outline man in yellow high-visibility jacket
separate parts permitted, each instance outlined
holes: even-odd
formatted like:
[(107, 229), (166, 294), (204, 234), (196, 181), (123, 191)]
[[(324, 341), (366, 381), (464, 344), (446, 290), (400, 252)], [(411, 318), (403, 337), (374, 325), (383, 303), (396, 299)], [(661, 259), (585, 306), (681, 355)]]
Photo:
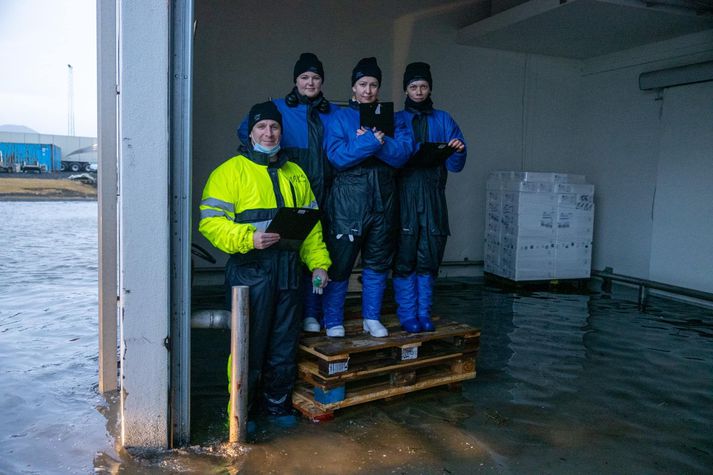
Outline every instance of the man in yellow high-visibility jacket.
[[(227, 160), (212, 172), (204, 189), (200, 206), (201, 215), (199, 230), (215, 247), (231, 255), (225, 270), (226, 290), (229, 302), (231, 286), (246, 285), (250, 287), (250, 316), (248, 396), (249, 418), (248, 429), (254, 428), (254, 419), (262, 408), (281, 426), (290, 426), (296, 424), (291, 405), (291, 395), (296, 375), (296, 353), (301, 329), (300, 260), (309, 268), (321, 290), (328, 282), (327, 270), (332, 263), (322, 238), (322, 228), (318, 222), (297, 250), (279, 244), (280, 234), (264, 232), (280, 207), (318, 207), (305, 173), (280, 150), (283, 118), (273, 102), (265, 102), (252, 107), (249, 114), (250, 146), (241, 148), (240, 154)], [(257, 401), (258, 392), (263, 396)]]

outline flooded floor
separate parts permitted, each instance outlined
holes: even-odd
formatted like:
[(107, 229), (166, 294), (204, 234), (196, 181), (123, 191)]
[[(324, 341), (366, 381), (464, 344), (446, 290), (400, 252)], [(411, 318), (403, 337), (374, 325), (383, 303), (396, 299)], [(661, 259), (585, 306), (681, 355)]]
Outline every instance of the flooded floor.
[[(460, 393), (438, 388), (410, 395), (396, 401), (371, 403), (338, 411), (334, 421), (319, 425), (306, 423), (288, 433), (268, 427), (261, 431), (247, 454), (239, 458), (238, 465), (248, 473), (474, 473), (711, 473), (713, 462), (713, 311), (654, 297), (645, 312), (638, 311), (635, 292), (620, 289), (612, 295), (567, 289), (563, 292), (514, 292), (487, 285), (477, 279), (451, 279), (438, 282), (436, 314), (482, 328), (477, 379), (464, 384)], [(211, 434), (221, 433), (224, 411), (205, 412), (198, 403), (199, 419), (214, 421), (205, 432), (197, 419), (193, 424), (201, 443), (210, 442)], [(215, 408), (225, 404), (225, 397), (211, 404)]]
[[(220, 353), (221, 330), (194, 332), (193, 444), (186, 449), (131, 455), (116, 447), (117, 403), (97, 395), (96, 203), (4, 203), (0, 202), (2, 255), (0, 262), (0, 473), (201, 473), (286, 473), (373, 474), (402, 473), (452, 474), (481, 473), (709, 473), (713, 472), (713, 310), (652, 297), (645, 312), (638, 311), (635, 293), (617, 288), (611, 296), (596, 292), (513, 292), (489, 286), (476, 279), (439, 280), (434, 311), (441, 316), (482, 328), (477, 379), (464, 383), (459, 393), (437, 388), (390, 401), (375, 402), (338, 411), (334, 421), (318, 424), (303, 421), (290, 431), (262, 425), (253, 444), (233, 450), (223, 443), (227, 433), (222, 423), (227, 397), (216, 380), (226, 367)], [(7, 253), (8, 245), (23, 252)]]

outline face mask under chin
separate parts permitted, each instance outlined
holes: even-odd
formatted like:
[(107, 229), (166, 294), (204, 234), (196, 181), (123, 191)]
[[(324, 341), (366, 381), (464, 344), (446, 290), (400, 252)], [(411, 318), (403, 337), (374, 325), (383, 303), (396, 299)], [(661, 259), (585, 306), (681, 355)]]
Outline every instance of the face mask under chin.
[(279, 143), (274, 146), (269, 148), (262, 145), (258, 143), (254, 143), (253, 148), (254, 151), (258, 152), (263, 153), (269, 156), (272, 156), (278, 153), (281, 147)]

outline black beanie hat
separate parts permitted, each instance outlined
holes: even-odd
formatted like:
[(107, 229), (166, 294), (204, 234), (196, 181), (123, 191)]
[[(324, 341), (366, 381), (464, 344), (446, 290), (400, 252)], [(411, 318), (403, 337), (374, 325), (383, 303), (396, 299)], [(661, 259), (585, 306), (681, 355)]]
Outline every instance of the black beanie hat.
[(351, 79), (352, 87), (356, 81), (365, 76), (375, 77), (381, 85), (382, 73), (378, 65), (375, 57), (370, 57), (366, 58), (362, 58), (353, 69)]
[(403, 89), (405, 91), (410, 83), (417, 80), (424, 80), (428, 82), (430, 88), (433, 89), (432, 82), (432, 78), (429, 64), (424, 62), (414, 62), (407, 65), (403, 77)]
[(308, 71), (318, 74), (324, 82), (324, 72), (322, 63), (315, 54), (307, 52), (301, 54), (299, 60), (295, 64), (293, 71), (293, 82), (296, 81), (297, 77), (301, 74)]
[(282, 128), (282, 116), (275, 104), (271, 101), (264, 102), (256, 104), (250, 109), (248, 121), (248, 133), (250, 133), (256, 123), (262, 120), (273, 120), (279, 123)]

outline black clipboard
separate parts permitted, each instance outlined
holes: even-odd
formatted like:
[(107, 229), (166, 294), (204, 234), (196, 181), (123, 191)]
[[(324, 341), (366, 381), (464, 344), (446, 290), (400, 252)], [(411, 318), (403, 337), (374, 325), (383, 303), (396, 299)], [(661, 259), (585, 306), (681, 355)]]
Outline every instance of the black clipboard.
[(297, 208), (283, 207), (278, 209), (277, 213), (268, 226), (265, 232), (272, 233), (276, 233), (280, 235), (280, 240), (295, 241), (301, 242), (307, 237), (319, 220), (322, 212), (318, 209), (308, 208)]
[(426, 168), (440, 165), (455, 152), (454, 148), (448, 146), (448, 144), (444, 142), (425, 142), (420, 145), (419, 150), (411, 157), (407, 163), (407, 167), (414, 168)]
[(369, 129), (375, 128), (390, 137), (394, 137), (394, 106), (393, 102), (376, 102), (372, 103), (359, 103), (360, 119), (360, 125)]

